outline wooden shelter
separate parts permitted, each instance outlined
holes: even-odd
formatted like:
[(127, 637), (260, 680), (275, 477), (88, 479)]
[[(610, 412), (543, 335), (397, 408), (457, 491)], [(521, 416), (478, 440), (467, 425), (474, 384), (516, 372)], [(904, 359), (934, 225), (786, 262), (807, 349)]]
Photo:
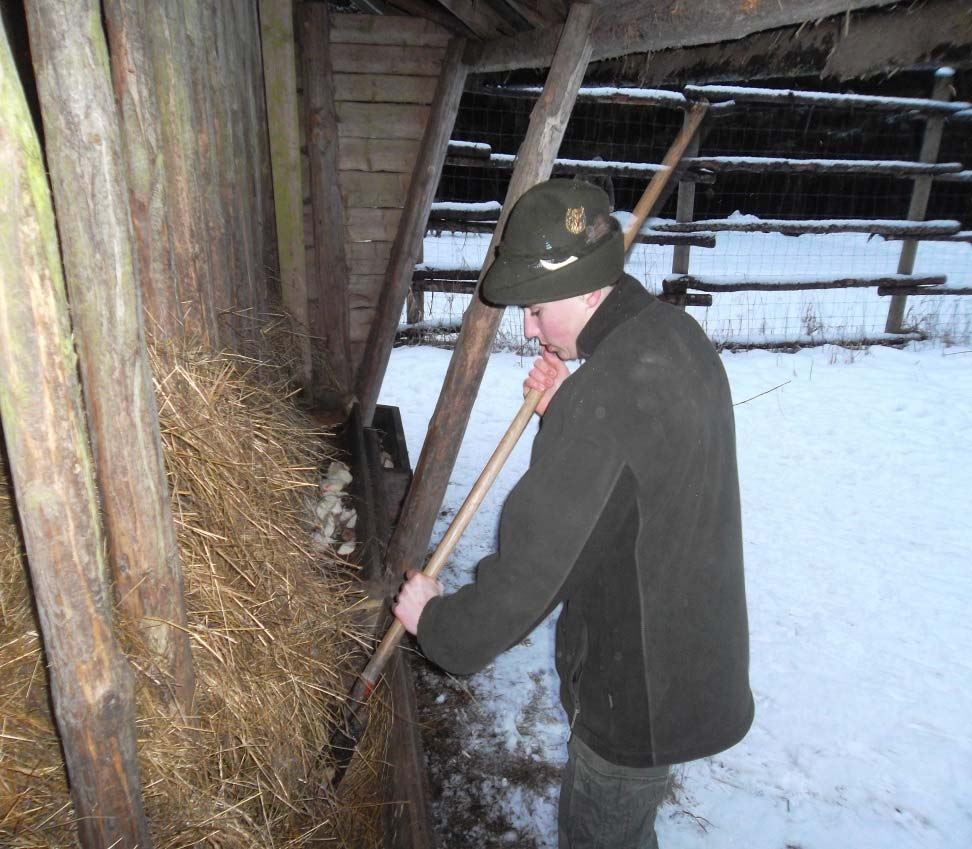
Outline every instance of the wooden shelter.
[[(113, 631), (110, 593), (168, 662), (174, 712), (192, 712), (194, 679), (183, 622), (181, 579), (145, 349), (145, 328), (160, 337), (187, 335), (213, 347), (247, 353), (265, 315), (281, 306), (294, 322), (297, 380), (308, 405), (359, 405), (363, 427), (369, 427), (424, 233), (467, 75), (529, 67), (550, 68), (515, 161), (504, 211), (530, 186), (549, 176), (588, 63), (645, 54), (656, 57), (672, 80), (692, 65), (749, 61), (786, 62), (790, 53), (817, 70), (861, 74), (920, 62), (967, 57), (972, 31), (964, 2), (932, 0), (915, 9), (885, 0), (594, 0), (348, 0), (331, 3), (291, 0), (104, 0), (34, 0), (4, 6), (6, 37), (0, 47), (0, 262), (0, 362), (3, 431), (54, 688), (53, 699), (84, 847), (151, 845), (138, 785), (131, 686)], [(501, 313), (476, 300), (469, 311), (410, 487), (375, 584), (378, 593), (406, 566), (422, 563)], [(390, 827), (389, 846), (429, 845), (418, 802)], [(504, 224), (499, 215), (484, 272)]]

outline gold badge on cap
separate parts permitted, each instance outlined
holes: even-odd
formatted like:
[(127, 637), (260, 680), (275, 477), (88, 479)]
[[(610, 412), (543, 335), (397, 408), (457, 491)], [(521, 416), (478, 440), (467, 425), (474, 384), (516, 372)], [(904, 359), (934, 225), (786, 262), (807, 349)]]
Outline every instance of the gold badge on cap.
[(577, 207), (575, 208), (567, 208), (565, 220), (565, 227), (567, 231), (574, 235), (578, 235), (584, 231), (586, 227), (586, 216), (584, 207)]

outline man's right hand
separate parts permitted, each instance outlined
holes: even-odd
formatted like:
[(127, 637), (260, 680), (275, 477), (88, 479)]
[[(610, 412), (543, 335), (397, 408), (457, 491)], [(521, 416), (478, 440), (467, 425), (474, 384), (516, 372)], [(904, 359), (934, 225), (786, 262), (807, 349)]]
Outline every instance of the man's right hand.
[(523, 393), (525, 397), (530, 390), (537, 389), (544, 393), (536, 409), (537, 414), (543, 416), (550, 401), (563, 382), (570, 374), (566, 364), (555, 354), (545, 349), (540, 357), (536, 359), (523, 385)]

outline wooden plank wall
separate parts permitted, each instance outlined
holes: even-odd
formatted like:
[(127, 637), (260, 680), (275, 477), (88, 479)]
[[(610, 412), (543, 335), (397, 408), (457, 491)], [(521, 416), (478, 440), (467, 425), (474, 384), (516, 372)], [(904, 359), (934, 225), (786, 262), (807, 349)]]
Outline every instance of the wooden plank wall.
[[(388, 262), (435, 91), (449, 33), (431, 22), (419, 18), (337, 13), (331, 15), (331, 54), (339, 132), (338, 181), (343, 202), (349, 281), (350, 336), (353, 373), (359, 365), (382, 288)], [(305, 193), (305, 232), (309, 263), (314, 256), (309, 194)], [(304, 175), (310, 174), (304, 145)]]

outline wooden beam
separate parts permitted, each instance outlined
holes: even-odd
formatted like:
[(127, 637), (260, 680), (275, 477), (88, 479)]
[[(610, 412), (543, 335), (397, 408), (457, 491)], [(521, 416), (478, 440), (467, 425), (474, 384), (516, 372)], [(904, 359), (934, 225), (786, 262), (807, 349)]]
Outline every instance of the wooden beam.
[[(926, 121), (919, 158), (922, 163), (935, 163), (938, 157), (944, 128), (945, 118), (940, 115), (931, 115)], [(926, 216), (933, 180), (930, 176), (917, 176), (914, 181), (907, 216), (910, 221), (922, 221)], [(901, 294), (892, 297), (886, 322), (885, 332), (898, 333), (906, 331), (903, 325), (907, 295)], [(936, 100), (947, 101), (951, 98), (954, 81), (954, 72), (951, 68), (938, 70), (934, 78), (932, 98)], [(898, 274), (910, 275), (913, 271), (919, 242), (914, 239), (906, 239), (902, 244), (897, 270)]]
[[(677, 84), (761, 79), (797, 75), (807, 75), (844, 80), (872, 76), (918, 65), (948, 65), (967, 67), (972, 63), (972, 17), (968, 13), (968, 0), (927, 0), (923, 3), (881, 7), (857, 12), (848, 20), (846, 15), (755, 33), (740, 39), (646, 53), (642, 65), (632, 68), (633, 56), (625, 57), (625, 72), (636, 76), (643, 85)], [(598, 68), (598, 73), (611, 78), (614, 61)]]
[(687, 233), (702, 231), (730, 232), (777, 233), (792, 236), (815, 234), (822, 235), (838, 233), (867, 233), (888, 238), (921, 238), (953, 235), (960, 231), (959, 221), (945, 220), (913, 221), (905, 220), (875, 219), (792, 220), (784, 219), (730, 218), (726, 219), (708, 219), (689, 222), (653, 221), (650, 228), (658, 232)]
[[(866, 8), (892, 4), (897, 0), (716, 0), (687, 6), (678, 0), (628, 0), (604, 6), (596, 24), (593, 36), (592, 61), (632, 54), (732, 40), (765, 30), (817, 20)], [(475, 72), (504, 71), (527, 67), (547, 67), (554, 53), (558, 29), (552, 27), (488, 41), (470, 58)]]
[(439, 84), (422, 141), (388, 266), (382, 295), (355, 382), (355, 391), (361, 404), (364, 423), (370, 426), (403, 306), (410, 286), (412, 272), (419, 255), (427, 221), (445, 158), (465, 82), (467, 69), (462, 60), (465, 43), (463, 39), (454, 39), (449, 46), (442, 66)]
[(300, 360), (297, 366), (299, 382), (309, 387), (312, 383), (311, 349), (307, 333), (309, 329), (306, 260), (303, 233), (302, 191), (300, 165), (300, 140), (297, 95), (293, 0), (259, 0), (270, 151), (283, 306), (295, 320)]
[[(490, 307), (475, 296), (464, 318), (463, 327), (446, 376), (398, 525), (389, 546), (385, 572), (399, 576), (403, 570), (423, 563), (434, 524), (448, 483), (503, 310)], [(511, 178), (499, 226), (491, 242), (483, 268), (484, 274), (491, 265), (507, 213), (527, 189), (548, 177), (561, 142), (590, 57), (594, 7), (587, 3), (575, 3), (571, 9), (548, 76), (545, 92), (534, 107), (525, 138), (520, 148), (518, 164)]]
[[(51, 179), (85, 399), (104, 514), (109, 560), (121, 612), (137, 629), (170, 688), (159, 694), (175, 713), (191, 714), (194, 695), (194, 674), (187, 631), (182, 572), (161, 443), (157, 410), (143, 331), (137, 252), (129, 207), (121, 135), (107, 61), (107, 46), (100, 24), (100, 5), (90, 0), (59, 0), (31, 6), (28, 18)], [(79, 28), (79, 19), (97, 22), (97, 27)]]
[(324, 364), (314, 363), (313, 390), (324, 389), (332, 375), (338, 386), (329, 387), (342, 392), (348, 389), (351, 381), (349, 335), (348, 272), (344, 240), (344, 210), (336, 177), (338, 170), (338, 123), (335, 108), (333, 78), (330, 58), (329, 15), (326, 3), (304, 3), (300, 4), (298, 28), (303, 66), (306, 132), (310, 165), (310, 185), (315, 265), (308, 269), (308, 294), (309, 328), (326, 359)]
[[(88, 849), (118, 846), (151, 848), (151, 839), (141, 798), (136, 749), (133, 678), (128, 663), (115, 638), (94, 477), (53, 213), (42, 154), (7, 38), (0, 36), (0, 374), (0, 416), (50, 682), (51, 701), (64, 756), (81, 846)], [(47, 38), (63, 41), (101, 31), (100, 9), (90, 2), (86, 8), (49, 3), (30, 5), (33, 61), (44, 65), (51, 57), (38, 41), (38, 24), (48, 28)], [(76, 96), (85, 83), (79, 67), (64, 64), (49, 70), (75, 80), (64, 91), (66, 97)], [(90, 123), (70, 143), (102, 150)], [(107, 55), (101, 47), (98, 68), (107, 73)]]
[(330, 39), (332, 44), (385, 45), (446, 47), (450, 38), (449, 33), (436, 23), (421, 16), (415, 17), (388, 15), (384, 16), (332, 13)]
[(946, 277), (942, 275), (911, 276), (906, 274), (889, 275), (864, 275), (840, 278), (831, 277), (819, 278), (798, 277), (790, 279), (783, 278), (774, 280), (747, 280), (739, 278), (712, 277), (703, 275), (676, 274), (663, 279), (663, 290), (667, 293), (684, 293), (688, 288), (696, 291), (711, 292), (763, 291), (773, 292), (853, 288), (909, 288), (923, 286), (940, 286), (946, 284)]
[(435, 23), (454, 36), (462, 38), (477, 38), (476, 34), (462, 21), (444, 9), (434, 0), (389, 0), (390, 5), (401, 11)]
[(166, 177), (163, 157), (161, 117), (159, 107), (144, 5), (140, 0), (106, 0), (105, 15), (111, 49), (112, 77), (123, 131), (122, 137), (128, 169), (127, 182), (135, 238), (143, 305), (151, 328), (160, 336), (175, 336), (182, 333), (182, 312), (179, 302), (180, 280), (173, 267), (166, 198)]
[(473, 31), (478, 38), (483, 39), (495, 38), (513, 31), (506, 21), (486, 2), (473, 0), (439, 0), (437, 1)]

